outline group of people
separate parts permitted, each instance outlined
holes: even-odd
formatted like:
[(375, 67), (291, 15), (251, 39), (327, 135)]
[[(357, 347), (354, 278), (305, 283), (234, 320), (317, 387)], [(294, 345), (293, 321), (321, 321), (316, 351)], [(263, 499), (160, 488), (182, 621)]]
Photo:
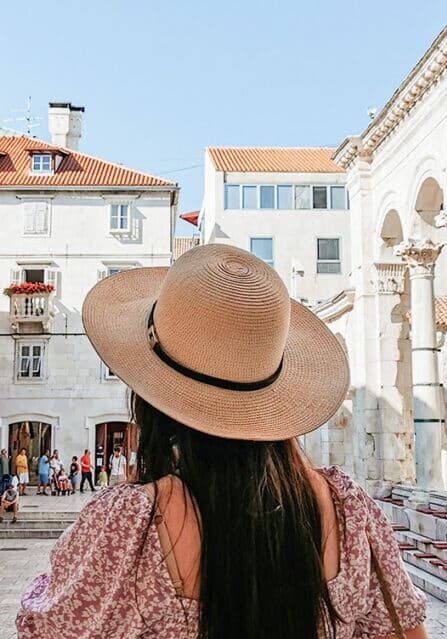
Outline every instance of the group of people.
[[(94, 468), (89, 450), (85, 449), (84, 453), (79, 460), (77, 456), (72, 456), (68, 474), (59, 452), (56, 448), (52, 455), (48, 449), (40, 457), (38, 463), (38, 485), (36, 494), (44, 496), (53, 495), (70, 495), (78, 492), (83, 493), (86, 481), (92, 492), (96, 490), (94, 483)], [(21, 448), (15, 460), (16, 470), (15, 474), (10, 474), (10, 458), (6, 449), (0, 450), (0, 523), (5, 512), (13, 512), (13, 522), (16, 523), (19, 504), (19, 497), (28, 495), (27, 488), (29, 484), (29, 462), (26, 448)], [(108, 467), (102, 466), (97, 478), (97, 484), (100, 488), (117, 485), (126, 481), (127, 475), (127, 461), (120, 446), (115, 446), (113, 453), (110, 457)]]

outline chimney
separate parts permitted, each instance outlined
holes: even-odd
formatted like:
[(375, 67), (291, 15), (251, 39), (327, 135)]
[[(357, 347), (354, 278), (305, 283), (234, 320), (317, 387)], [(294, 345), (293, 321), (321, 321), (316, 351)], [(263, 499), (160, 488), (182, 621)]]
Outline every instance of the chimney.
[(49, 128), (52, 144), (68, 148), (72, 150), (78, 150), (79, 146), (79, 140), (82, 134), (82, 120), (84, 111), (84, 107), (78, 107), (66, 102), (49, 102), (48, 118)]

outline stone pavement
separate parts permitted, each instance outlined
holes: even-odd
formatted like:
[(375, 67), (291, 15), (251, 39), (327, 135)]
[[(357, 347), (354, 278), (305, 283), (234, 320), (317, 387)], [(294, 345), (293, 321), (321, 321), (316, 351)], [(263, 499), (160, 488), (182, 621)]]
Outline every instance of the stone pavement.
[[(18, 610), (21, 593), (34, 577), (46, 571), (49, 566), (49, 553), (56, 540), (26, 540), (2, 539), (0, 543), (0, 639), (12, 639), (16, 637), (14, 621)], [(427, 626), (430, 639), (447, 639), (447, 604), (429, 596), (429, 604)]]

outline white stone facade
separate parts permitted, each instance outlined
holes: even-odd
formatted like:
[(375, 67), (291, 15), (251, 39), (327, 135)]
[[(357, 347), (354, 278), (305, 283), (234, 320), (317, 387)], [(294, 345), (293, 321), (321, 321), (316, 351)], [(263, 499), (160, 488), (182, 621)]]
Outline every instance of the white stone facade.
[[(10, 316), (10, 298), (0, 294), (0, 446), (7, 448), (10, 444), (10, 424), (39, 422), (50, 425), (51, 449), (57, 448), (67, 463), (74, 454), (79, 456), (86, 447), (94, 451), (96, 443), (96, 425), (107, 422), (128, 422), (124, 385), (104, 368), (84, 333), (81, 317), (82, 303), (88, 291), (99, 279), (122, 269), (146, 266), (169, 266), (171, 262), (174, 226), (178, 195), (177, 186), (91, 186), (80, 188), (48, 187), (6, 187), (0, 183), (0, 280), (3, 288), (34, 277), (56, 285), (56, 291), (50, 295), (54, 313), (47, 328), (38, 323), (13, 327)], [(36, 378), (21, 376), (20, 361), (21, 345), (40, 346), (42, 356), (40, 374)], [(116, 232), (111, 221), (112, 207), (125, 203), (130, 218), (128, 233)], [(46, 207), (46, 229), (29, 227), (30, 209), (42, 206)]]
[(351, 392), (343, 411), (348, 412), (352, 436), (344, 453), (347, 465), (352, 467), (356, 476), (373, 492), (384, 484), (416, 482), (424, 489), (447, 488), (445, 410), (446, 394), (439, 382), (446, 384), (445, 363), (439, 355), (440, 335), (436, 333), (434, 297), (447, 295), (447, 253), (441, 249), (447, 238), (443, 209), (447, 190), (447, 122), (445, 116), (447, 93), (447, 30), (445, 30), (401, 85), (388, 103), (361, 136), (349, 138), (338, 148), (335, 158), (346, 170), (351, 204), (352, 305), (339, 314), (336, 299), (331, 304), (315, 309), (345, 344), (351, 365)]
[[(205, 150), (205, 175), (204, 194), (200, 222), (203, 242), (227, 243), (250, 251), (252, 239), (272, 239), (272, 264), (287, 286), (291, 296), (308, 304), (327, 299), (348, 285), (351, 268), (351, 251), (348, 196), (342, 209), (332, 209), (330, 202), (330, 187), (344, 187), (346, 183), (345, 172), (313, 171), (309, 168), (300, 172), (288, 170), (279, 171), (274, 168), (260, 171), (246, 170), (233, 171), (217, 169), (209, 149)], [(307, 185), (312, 192), (312, 186), (328, 188), (327, 207), (319, 209), (313, 208), (297, 209), (294, 202), (287, 208), (260, 208), (260, 190), (261, 186), (280, 187), (289, 185), (293, 188)], [(339, 252), (339, 273), (317, 273), (318, 254), (318, 239), (336, 240)], [(242, 190), (246, 186), (257, 187), (257, 206), (243, 209), (243, 196), (241, 191), (241, 207), (231, 209), (226, 202), (226, 189), (228, 185), (239, 185)], [(220, 152), (233, 153), (233, 149), (216, 149)]]

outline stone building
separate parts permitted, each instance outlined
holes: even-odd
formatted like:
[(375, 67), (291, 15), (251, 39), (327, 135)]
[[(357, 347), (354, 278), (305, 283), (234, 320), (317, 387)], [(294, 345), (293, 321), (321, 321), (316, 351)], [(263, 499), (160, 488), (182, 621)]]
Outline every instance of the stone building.
[(351, 267), (349, 226), (349, 198), (345, 187), (346, 179), (345, 170), (332, 160), (334, 149), (324, 148), (206, 148), (205, 155), (205, 178), (202, 211), (185, 214), (183, 219), (199, 226), (203, 242), (227, 243), (251, 251), (276, 269), (294, 298), (308, 305), (327, 298), (348, 285)]
[(128, 427), (124, 385), (100, 361), (84, 334), (80, 313), (84, 297), (97, 280), (121, 270), (143, 266), (168, 266), (171, 262), (178, 188), (175, 183), (80, 153), (76, 150), (81, 133), (83, 109), (64, 103), (52, 103), (49, 110), (49, 126), (52, 144), (25, 136), (0, 136), (0, 278), (9, 295), (0, 295), (0, 447), (8, 447), (14, 461), (18, 448), (25, 445), (30, 451), (32, 476), (35, 480), (36, 460), (44, 448), (59, 448), (65, 461), (87, 447), (104, 455), (117, 442), (123, 443), (132, 459), (132, 428)]
[(413, 483), (428, 491), (447, 488), (447, 443), (445, 422), (447, 355), (444, 339), (447, 286), (447, 252), (441, 248), (447, 240), (447, 217), (444, 212), (447, 187), (447, 32), (445, 28), (363, 133), (344, 140), (334, 155), (336, 163), (346, 171), (351, 209), (351, 250), (352, 272), (349, 286), (315, 309), (345, 345), (350, 360), (352, 380), (349, 396), (339, 414), (321, 431), (310, 437), (309, 446), (322, 463), (343, 464), (373, 492), (384, 484)]

